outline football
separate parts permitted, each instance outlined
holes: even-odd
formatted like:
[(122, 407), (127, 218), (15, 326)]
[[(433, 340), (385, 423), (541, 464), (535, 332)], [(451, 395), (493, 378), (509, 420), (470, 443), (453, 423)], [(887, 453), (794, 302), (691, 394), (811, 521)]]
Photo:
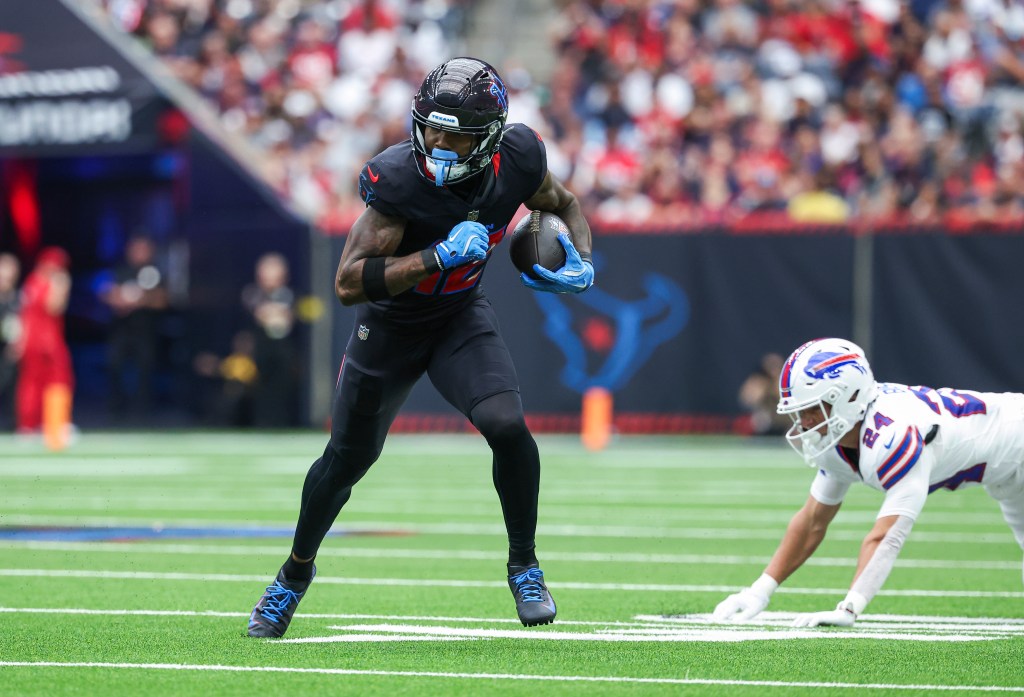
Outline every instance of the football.
[(513, 230), (509, 250), (510, 258), (517, 269), (534, 279), (539, 279), (533, 269), (533, 264), (538, 264), (552, 271), (556, 271), (566, 263), (565, 251), (557, 238), (560, 233), (570, 231), (564, 221), (553, 213), (541, 211), (532, 211), (529, 215), (521, 219)]

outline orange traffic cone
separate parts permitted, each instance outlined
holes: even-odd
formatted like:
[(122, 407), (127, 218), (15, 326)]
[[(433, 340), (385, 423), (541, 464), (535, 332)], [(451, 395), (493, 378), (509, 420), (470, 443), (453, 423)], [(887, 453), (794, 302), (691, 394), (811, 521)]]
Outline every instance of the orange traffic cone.
[(62, 450), (67, 447), (69, 438), (72, 398), (70, 387), (62, 384), (52, 384), (45, 388), (43, 396), (43, 437), (45, 446), (51, 450)]
[(601, 450), (606, 447), (611, 437), (613, 409), (613, 398), (611, 392), (605, 388), (593, 387), (584, 392), (582, 404), (581, 437), (583, 445), (589, 450), (594, 451)]

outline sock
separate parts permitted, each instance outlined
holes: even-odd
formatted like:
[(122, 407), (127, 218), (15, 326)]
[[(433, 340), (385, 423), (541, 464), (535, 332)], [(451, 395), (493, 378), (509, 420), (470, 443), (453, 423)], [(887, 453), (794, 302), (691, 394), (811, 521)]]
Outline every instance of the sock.
[(295, 581), (301, 583), (308, 583), (312, 580), (314, 567), (312, 559), (306, 562), (297, 562), (289, 553), (289, 557), (282, 567), (283, 575), (290, 581)]
[(535, 554), (535, 547), (532, 547), (527, 550), (514, 550), (510, 548), (509, 553), (509, 560), (507, 566), (509, 574), (518, 573), (527, 568), (540, 566)]

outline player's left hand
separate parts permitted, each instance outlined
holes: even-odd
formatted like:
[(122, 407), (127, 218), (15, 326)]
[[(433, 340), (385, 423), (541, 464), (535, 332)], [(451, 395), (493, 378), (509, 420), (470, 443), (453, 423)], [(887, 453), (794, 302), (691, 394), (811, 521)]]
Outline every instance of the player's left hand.
[(829, 626), (849, 627), (853, 626), (857, 617), (847, 601), (841, 601), (833, 611), (829, 611), (801, 614), (793, 622), (793, 627), (806, 627)]
[(450, 269), (468, 263), (479, 262), (486, 258), (489, 241), (487, 230), (481, 223), (473, 221), (462, 221), (452, 228), (446, 240), (441, 241), (436, 247), (438, 260), (444, 269)]
[(541, 279), (534, 279), (523, 273), (521, 279), (524, 285), (533, 290), (556, 293), (579, 293), (588, 289), (594, 283), (594, 271), (593, 264), (589, 261), (583, 260), (570, 239), (567, 233), (558, 234), (558, 239), (566, 253), (566, 262), (558, 271), (553, 272), (535, 263), (533, 270)]

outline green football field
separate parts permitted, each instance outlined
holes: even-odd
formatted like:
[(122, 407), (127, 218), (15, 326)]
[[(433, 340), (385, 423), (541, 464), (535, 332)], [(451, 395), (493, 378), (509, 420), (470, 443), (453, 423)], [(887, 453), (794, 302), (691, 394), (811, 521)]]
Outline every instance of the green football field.
[(764, 616), (747, 625), (713, 625), (707, 616), (719, 600), (758, 577), (793, 512), (803, 503), (813, 474), (783, 443), (717, 438), (621, 438), (598, 455), (585, 452), (574, 437), (539, 437), (543, 463), (538, 554), (560, 612), (554, 625), (528, 629), (519, 625), (505, 578), (506, 539), (490, 474), (490, 451), (477, 436), (396, 436), (389, 439), (382, 458), (358, 486), (318, 556), (318, 574), (283, 641), (246, 638), (247, 614), (286, 556), (305, 470), (327, 442), (323, 434), (182, 433), (148, 434), (85, 433), (70, 450), (55, 455), (10, 437), (0, 438), (0, 689), (2, 695), (293, 695), (300, 694), (371, 695), (932, 695), (1024, 692), (1024, 601), (1020, 551), (994, 503), (979, 489), (933, 494), (885, 588), (854, 628), (791, 629), (792, 613), (831, 609), (846, 593), (859, 545), (881, 502), (880, 493), (855, 487), (814, 559), (781, 588)]

